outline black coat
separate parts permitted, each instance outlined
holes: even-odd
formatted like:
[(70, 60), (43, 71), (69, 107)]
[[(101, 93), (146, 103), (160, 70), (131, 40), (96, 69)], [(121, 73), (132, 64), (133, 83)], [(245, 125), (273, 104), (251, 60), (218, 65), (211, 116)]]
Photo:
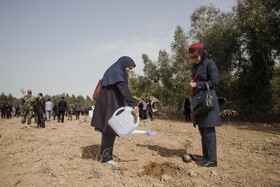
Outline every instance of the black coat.
[(58, 104), (58, 110), (61, 111), (66, 111), (67, 107), (67, 102), (64, 100), (60, 100)]
[(38, 99), (37, 106), (37, 110), (38, 114), (42, 114), (45, 113), (45, 101), (42, 97), (41, 99)]
[(219, 126), (221, 125), (221, 121), (219, 113), (219, 107), (217, 95), (215, 90), (215, 86), (218, 84), (219, 78), (218, 70), (216, 65), (214, 61), (207, 59), (204, 60), (197, 65), (194, 65), (192, 69), (192, 73), (193, 79), (197, 73), (198, 72), (199, 72), (196, 79), (197, 85), (195, 92), (196, 93), (197, 93), (202, 90), (206, 90), (207, 89), (206, 84), (207, 81), (209, 85), (214, 99), (215, 110), (213, 110), (208, 113), (207, 114), (198, 116), (194, 114), (193, 122), (195, 126), (196, 125), (197, 125), (202, 128), (205, 127), (214, 127)]
[(112, 116), (117, 109), (124, 106), (129, 106), (133, 107), (138, 106), (137, 102), (133, 97), (129, 90), (127, 85), (123, 82), (119, 82), (115, 84), (107, 86), (102, 86), (99, 96), (96, 102), (95, 106), (91, 123), (91, 125), (95, 127), (97, 129), (96, 130), (104, 132), (117, 136), (117, 135), (112, 128), (108, 125), (108, 121)]

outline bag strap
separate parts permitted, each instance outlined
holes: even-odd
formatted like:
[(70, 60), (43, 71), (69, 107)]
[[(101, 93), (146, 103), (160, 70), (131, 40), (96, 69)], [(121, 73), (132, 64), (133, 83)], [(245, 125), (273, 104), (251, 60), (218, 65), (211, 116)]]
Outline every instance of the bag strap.
[(197, 70), (195, 75), (193, 79), (192, 78), (193, 82), (196, 82), (198, 75), (203, 66), (203, 64), (201, 64)]
[(208, 91), (210, 91), (210, 87), (208, 82), (206, 82), (206, 86)]
[(210, 87), (208, 82), (206, 82), (207, 91), (209, 95), (213, 95), (212, 94), (210, 90)]
[[(199, 68), (197, 69), (196, 74), (192, 80), (193, 82), (197, 82), (196, 79), (197, 81), (197, 77), (199, 73), (203, 66), (203, 64), (200, 64)], [(192, 88), (192, 98), (194, 98), (195, 90), (195, 88)]]

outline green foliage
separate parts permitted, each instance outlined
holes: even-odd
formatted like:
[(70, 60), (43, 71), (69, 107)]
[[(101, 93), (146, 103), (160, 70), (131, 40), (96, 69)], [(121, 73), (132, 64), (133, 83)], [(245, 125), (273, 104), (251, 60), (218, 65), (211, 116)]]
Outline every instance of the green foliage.
[[(240, 46), (241, 52), (239, 56), (240, 61), (237, 61), (237, 68), (236, 76), (237, 78), (234, 85), (237, 89), (236, 96), (236, 102), (241, 110), (253, 112), (264, 112), (271, 111), (273, 106), (272, 99), (272, 90), (270, 82), (272, 81), (275, 62), (275, 57), (279, 56), (279, 5), (274, 7), (276, 4), (276, 0), (259, 0), (255, 1), (245, 0), (243, 1), (239, 1), (236, 10), (236, 20), (237, 26), (242, 34), (240, 37)], [(278, 23), (278, 27), (273, 25)], [(243, 114), (247, 115), (245, 111)]]
[(272, 97), (273, 101), (273, 105), (274, 109), (277, 113), (277, 110), (279, 115), (280, 109), (280, 66), (277, 66), (275, 69), (273, 79), (271, 81), (272, 94), (273, 98)]
[(186, 76), (189, 76), (191, 65), (191, 64), (188, 59), (188, 47), (187, 38), (183, 30), (180, 26), (177, 26), (177, 27), (174, 34), (174, 42), (172, 42), (171, 47), (173, 53), (172, 58), (172, 65), (173, 73), (176, 77), (180, 76), (184, 76), (186, 79)]

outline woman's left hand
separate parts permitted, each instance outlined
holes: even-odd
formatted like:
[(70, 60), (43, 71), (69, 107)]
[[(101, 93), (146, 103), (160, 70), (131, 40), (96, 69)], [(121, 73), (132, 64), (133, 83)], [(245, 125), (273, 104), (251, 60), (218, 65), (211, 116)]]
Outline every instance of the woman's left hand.
[(196, 85), (197, 87), (196, 82), (191, 82), (190, 85), (192, 88), (196, 87)]

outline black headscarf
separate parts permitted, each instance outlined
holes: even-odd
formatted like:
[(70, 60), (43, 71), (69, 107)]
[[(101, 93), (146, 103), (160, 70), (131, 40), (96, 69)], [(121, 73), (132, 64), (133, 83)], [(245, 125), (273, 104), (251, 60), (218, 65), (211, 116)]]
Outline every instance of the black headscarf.
[(202, 63), (207, 59), (208, 55), (207, 51), (203, 49), (198, 49), (199, 52), (201, 57), (201, 62), (200, 60), (199, 64)]
[(201, 61), (197, 64), (193, 63), (193, 68), (195, 68), (195, 69), (199, 66), (204, 63), (204, 62), (207, 58), (208, 56), (208, 52), (206, 50), (202, 49), (198, 49), (198, 51), (201, 57)]
[(124, 57), (120, 57), (114, 64), (110, 66), (104, 74), (102, 81), (102, 86), (107, 86), (116, 84), (118, 82), (123, 82), (126, 84), (128, 84), (128, 76), (126, 72), (125, 73), (125, 68), (130, 67), (135, 67), (136, 65), (134, 61), (129, 57), (127, 56), (122, 56)]

